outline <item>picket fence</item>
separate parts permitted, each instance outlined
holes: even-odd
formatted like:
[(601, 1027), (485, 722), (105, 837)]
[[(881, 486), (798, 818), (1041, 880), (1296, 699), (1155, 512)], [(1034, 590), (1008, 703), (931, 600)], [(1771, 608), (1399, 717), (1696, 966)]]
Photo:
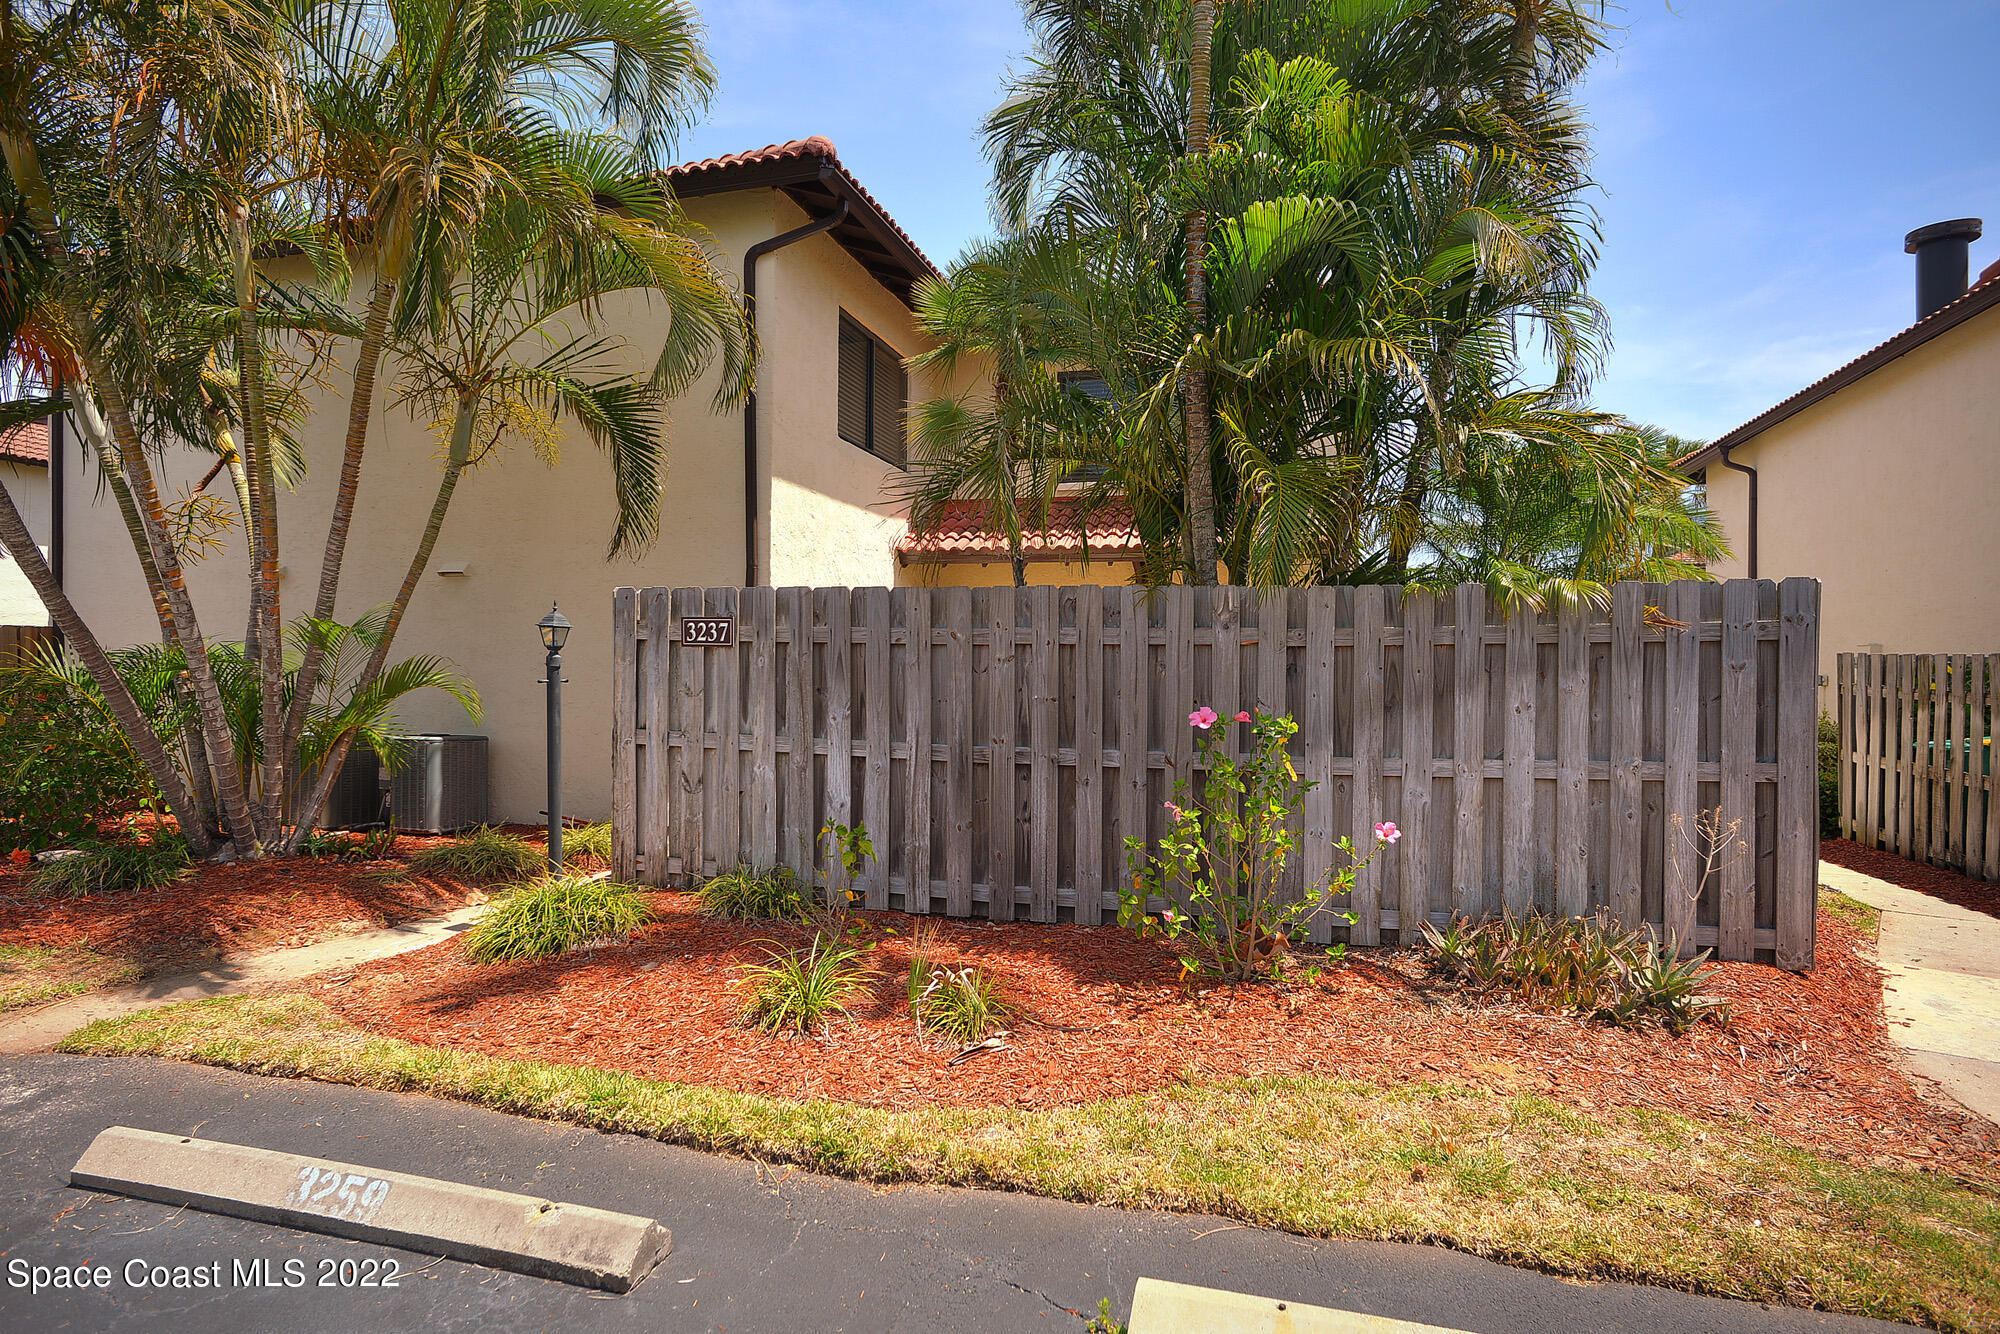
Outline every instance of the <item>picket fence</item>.
[(2000, 708), (2000, 654), (1837, 654), (1837, 703), (1840, 734), (1839, 804), (1842, 835), (1850, 839), (1976, 878), (2000, 882), (2000, 796), (1996, 796), (1992, 744), (1996, 708)]
[[(1292, 893), (1337, 862), (1336, 840), (1394, 820), (1404, 836), (1361, 872), (1346, 900), (1355, 924), (1315, 919), (1314, 938), (1372, 945), (1411, 934), (1415, 922), (1512, 912), (1608, 913), (1726, 957), (1811, 967), (1817, 875), (1815, 683), (1820, 585), (1797, 580), (1617, 585), (1607, 608), (1506, 612), (1477, 584), (1440, 596), (1394, 588), (623, 588), (614, 594), (614, 871), (632, 881), (675, 886), (734, 867), (786, 865), (812, 880), (824, 822), (865, 823), (879, 854), (860, 876), (868, 907), (1040, 921), (1110, 921), (1127, 878), (1127, 837), (1159, 838), (1176, 779), (1193, 773), (1192, 709), (1288, 711), (1301, 725), (1291, 751), (1312, 789), (1295, 815), (1303, 854), (1291, 865)], [(685, 618), (732, 618), (732, 644), (683, 643)], [(1705, 811), (1738, 829), (1712, 861), (1694, 831)], [(1237, 725), (1227, 744), (1247, 746), (1249, 728)]]

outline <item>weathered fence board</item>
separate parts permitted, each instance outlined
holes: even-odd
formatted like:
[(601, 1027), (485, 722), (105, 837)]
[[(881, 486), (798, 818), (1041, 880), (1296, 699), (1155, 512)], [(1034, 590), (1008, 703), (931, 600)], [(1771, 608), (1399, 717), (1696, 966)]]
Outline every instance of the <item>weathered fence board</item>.
[[(1189, 709), (1211, 703), (1222, 716), (1220, 740), (1240, 756), (1250, 740), (1237, 710), (1284, 710), (1300, 721), (1292, 755), (1315, 786), (1296, 815), (1300, 846), (1291, 893), (1334, 866), (1343, 835), (1368, 848), (1374, 823), (1395, 819), (1405, 834), (1356, 880), (1351, 928), (1321, 916), (1313, 936), (1365, 944), (1407, 937), (1417, 922), (1501, 911), (1606, 912), (1725, 956), (1810, 967), (1817, 858), (1814, 705), (1819, 589), (1810, 579), (1783, 583), (1618, 585), (1607, 608), (1506, 612), (1477, 585), (1440, 597), (1394, 589), (622, 589), (614, 596), (614, 854), (618, 875), (645, 883), (681, 885), (741, 864), (781, 863), (815, 879), (822, 823), (865, 821), (878, 853), (856, 882), (870, 906), (1088, 924), (1109, 920), (1126, 877), (1126, 839), (1157, 840), (1175, 783), (1198, 778)], [(1704, 881), (1696, 821), (1717, 808), (1751, 850)], [(737, 615), (735, 645), (682, 645), (680, 616)], [(1843, 722), (1871, 716), (1846, 696), (1887, 674), (1842, 660)], [(1967, 857), (1988, 857), (1988, 807), (1981, 805)], [(1847, 790), (1883, 790), (1851, 751)], [(1941, 721), (1964, 691), (1929, 703)], [(1981, 704), (1962, 705), (1960, 735)]]
[(52, 627), (25, 625), (0, 625), (0, 667), (16, 661), (26, 661), (45, 649), (53, 650), (59, 642), (59, 635)]
[(1838, 654), (1836, 670), (1841, 832), (1847, 838), (1973, 877), (2000, 882), (2000, 793), (1996, 793), (1992, 742), (1996, 710), (2000, 712), (2000, 654), (1852, 654)]

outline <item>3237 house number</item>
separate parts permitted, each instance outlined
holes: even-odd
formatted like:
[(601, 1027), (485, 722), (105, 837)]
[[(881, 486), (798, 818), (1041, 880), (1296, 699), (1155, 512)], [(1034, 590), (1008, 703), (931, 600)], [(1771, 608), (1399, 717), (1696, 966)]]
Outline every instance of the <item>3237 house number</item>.
[(730, 647), (735, 645), (735, 617), (682, 617), (680, 623), (680, 641), (685, 647)]

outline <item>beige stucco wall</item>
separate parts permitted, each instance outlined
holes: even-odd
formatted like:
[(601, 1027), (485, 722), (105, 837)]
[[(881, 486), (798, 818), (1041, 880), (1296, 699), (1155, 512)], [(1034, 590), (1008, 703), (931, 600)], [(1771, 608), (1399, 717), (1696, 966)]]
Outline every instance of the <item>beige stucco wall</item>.
[[(1823, 583), (1820, 674), (1832, 681), (1835, 654), (1878, 643), (1885, 652), (2000, 652), (2000, 309), (1989, 309), (1736, 448), (1732, 457), (1759, 470), (1759, 577), (1817, 576)], [(1747, 574), (1747, 477), (1718, 466), (1707, 469), (1707, 501), (1725, 527), (1734, 556), (1713, 568), (1717, 579)], [(1820, 692), (1824, 707), (1832, 706), (1831, 684)]]
[[(1010, 586), (1012, 582), (1012, 563), (1004, 559), (990, 562), (953, 561), (947, 562), (913, 562), (901, 571), (899, 582), (911, 586), (954, 587), (983, 587)], [(1029, 561), (1025, 573), (1028, 586), (1063, 586), (1124, 585), (1132, 582), (1137, 564), (1129, 561), (1095, 560), (1086, 565), (1079, 562)]]
[[(47, 467), (0, 460), (0, 479), (29, 529), (30, 535), (47, 558), (50, 537), (50, 490)], [(18, 565), (4, 550), (0, 550), (0, 625), (48, 625), (49, 621), (46, 610)]]
[[(671, 411), (660, 542), (639, 559), (605, 560), (614, 512), (609, 466), (587, 439), (573, 435), (554, 469), (518, 443), (462, 480), (433, 559), (397, 641), (396, 654), (441, 653), (465, 668), (483, 694), (487, 716), (476, 728), (442, 695), (413, 696), (401, 721), (419, 731), (479, 731), (491, 736), (493, 812), (498, 820), (535, 822), (545, 804), (542, 655), (534, 624), (556, 600), (576, 626), (565, 654), (566, 812), (601, 819), (610, 805), (610, 602), (619, 585), (733, 585), (743, 581), (742, 414), (712, 412), (713, 371)], [(907, 311), (828, 238), (816, 237), (762, 261), (759, 307), (765, 350), (760, 406), (771, 582), (894, 584), (893, 546), (904, 526), (882, 491), (887, 464), (837, 438), (834, 414), (838, 311), (844, 306), (907, 353), (917, 346)], [(380, 392), (336, 614), (347, 620), (386, 600), (399, 584), (435, 492), (439, 469), (436, 441)], [(91, 504), (87, 485), (72, 519), (72, 586), (86, 617), (111, 644), (157, 635), (116, 511)], [(311, 475), (280, 504), (286, 617), (309, 611), (337, 472), (342, 410), (317, 413), (305, 432)], [(797, 224), (802, 215), (773, 191), (755, 190), (691, 199), (687, 211), (709, 229), (733, 285), (747, 245)], [(191, 581), (208, 633), (240, 639), (244, 612), (241, 544), (195, 569)], [(632, 297), (612, 304), (605, 323), (631, 343), (636, 364), (651, 364), (665, 313)], [(177, 481), (197, 472), (207, 459), (170, 458), (165, 470)], [(439, 566), (466, 564), (464, 577), (441, 577)], [(337, 378), (332, 389), (344, 405), (346, 382)], [(356, 273), (356, 301), (369, 280)]]

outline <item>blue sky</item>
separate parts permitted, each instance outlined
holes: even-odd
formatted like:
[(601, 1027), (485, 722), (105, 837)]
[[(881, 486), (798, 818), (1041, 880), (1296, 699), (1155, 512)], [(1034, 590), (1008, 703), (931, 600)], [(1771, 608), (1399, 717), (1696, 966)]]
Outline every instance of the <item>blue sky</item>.
[[(1852, 0), (1631, 0), (1613, 16), (1622, 28), (1582, 92), (1595, 135), (1604, 241), (1594, 291), (1610, 310), (1616, 349), (1596, 395), (1602, 405), (1690, 436), (1714, 436), (1748, 418), (1911, 322), (1914, 261), (1900, 249), (1904, 232), (1947, 217), (1986, 217), (1991, 233), (1972, 247), (1974, 271), (2000, 257), (2000, 5), (1991, 0), (1930, 0), (1902, 6)], [(816, 133), (832, 138), (849, 167), (939, 264), (989, 228), (977, 126), (1027, 45), (1013, 0), (707, 0), (703, 9), (723, 84), (710, 120), (684, 143), (686, 157), (700, 157)]]

